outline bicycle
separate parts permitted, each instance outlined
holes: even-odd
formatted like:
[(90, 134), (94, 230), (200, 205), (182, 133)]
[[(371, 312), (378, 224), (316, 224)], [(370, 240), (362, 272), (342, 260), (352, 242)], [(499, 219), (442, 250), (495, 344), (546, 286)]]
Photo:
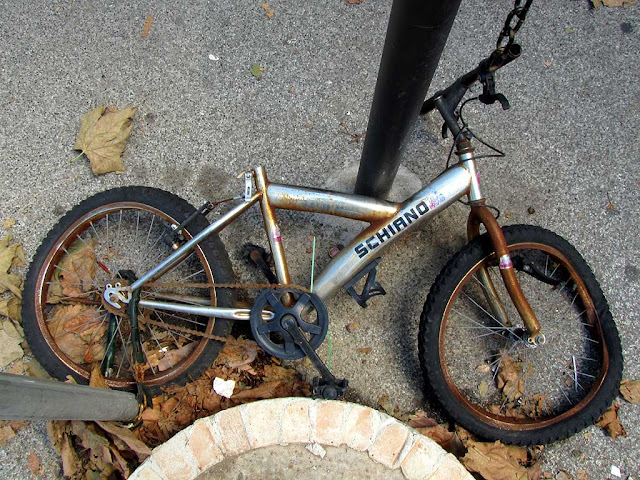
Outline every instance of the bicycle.
[[(262, 165), (244, 173), (244, 192), (238, 197), (196, 207), (163, 190), (141, 187), (123, 187), (97, 194), (76, 206), (54, 227), (36, 253), (25, 282), (23, 320), (26, 336), (34, 355), (53, 376), (87, 382), (93, 366), (99, 365), (110, 387), (155, 391), (167, 383), (184, 384), (211, 364), (227, 339), (233, 321), (249, 321), (255, 341), (268, 353), (280, 359), (309, 358), (320, 373), (313, 386), (317, 397), (332, 399), (342, 396), (348, 382), (331, 374), (316, 352), (328, 332), (328, 313), (323, 301), (343, 287), (363, 308), (371, 297), (385, 293), (375, 276), (382, 251), (466, 195), (470, 209), (467, 231), (470, 242), (451, 258), (436, 279), (428, 295), (420, 321), (419, 355), (426, 382), (454, 420), (480, 436), (519, 445), (549, 443), (566, 437), (593, 423), (614, 399), (621, 379), (623, 362), (619, 337), (602, 290), (586, 262), (570, 243), (545, 228), (520, 225), (501, 228), (484, 195), (476, 171), (476, 157), (471, 133), (458, 108), (466, 92), (479, 81), (484, 88), (479, 100), (508, 107), (506, 98), (495, 91), (495, 72), (520, 56), (520, 46), (513, 41), (531, 3), (517, 0), (493, 53), (475, 68), (424, 102), (421, 114), (437, 109), (453, 138), (457, 162), (401, 204), (362, 196), (269, 182)], [(292, 284), (275, 210), (300, 210), (369, 222), (369, 226), (338, 252), (309, 288)], [(265, 284), (236, 284), (228, 254), (217, 234), (255, 204), (260, 207), (276, 274), (259, 251), (255, 257), (270, 281)], [(251, 308), (236, 307), (233, 295), (238, 288), (260, 290)], [(232, 200), (240, 202), (210, 224), (205, 216), (220, 203)], [(360, 293), (355, 287), (364, 278), (364, 287)]]

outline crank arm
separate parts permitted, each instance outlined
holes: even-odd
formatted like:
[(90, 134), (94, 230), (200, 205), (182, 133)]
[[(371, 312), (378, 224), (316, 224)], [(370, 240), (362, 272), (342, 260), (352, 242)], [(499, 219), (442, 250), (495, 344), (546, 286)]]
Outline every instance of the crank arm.
[(328, 383), (336, 383), (336, 378), (328, 369), (308, 342), (307, 340), (301, 332), (299, 327), (295, 319), (291, 317), (287, 318), (284, 318), (281, 322), (282, 327), (291, 335), (295, 343), (302, 349), (305, 354), (311, 361), (319, 372), (324, 380)]

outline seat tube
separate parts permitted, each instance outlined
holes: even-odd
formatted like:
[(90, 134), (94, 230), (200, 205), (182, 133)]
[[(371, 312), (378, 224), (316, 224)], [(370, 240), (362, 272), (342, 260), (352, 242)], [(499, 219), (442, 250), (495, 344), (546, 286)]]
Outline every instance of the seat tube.
[(263, 167), (258, 165), (254, 170), (257, 189), (262, 192), (260, 201), (265, 228), (268, 238), (274, 262), (278, 281), (283, 284), (287, 284), (291, 283), (290, 276), (286, 262), (283, 244), (280, 231), (274, 209), (271, 207), (267, 193), (268, 181)]

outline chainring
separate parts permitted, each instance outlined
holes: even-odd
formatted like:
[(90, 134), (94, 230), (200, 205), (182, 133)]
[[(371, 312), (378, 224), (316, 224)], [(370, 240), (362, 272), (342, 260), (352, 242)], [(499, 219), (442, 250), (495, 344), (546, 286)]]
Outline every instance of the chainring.
[[(328, 330), (328, 311), (321, 298), (315, 294), (289, 288), (278, 288), (263, 290), (254, 302), (250, 316), (250, 322), (251, 330), (255, 340), (262, 349), (279, 359), (290, 360), (298, 359), (305, 356), (303, 350), (294, 342), (293, 337), (282, 327), (281, 320), (286, 317), (293, 317), (302, 332), (313, 349), (317, 349), (323, 342)], [(274, 315), (273, 319), (263, 319), (262, 310), (273, 310)]]

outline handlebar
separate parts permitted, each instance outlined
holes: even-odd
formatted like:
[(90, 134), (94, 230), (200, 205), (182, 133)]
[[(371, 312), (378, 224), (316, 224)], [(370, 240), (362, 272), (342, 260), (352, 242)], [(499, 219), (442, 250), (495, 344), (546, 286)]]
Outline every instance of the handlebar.
[(424, 115), (434, 109), (438, 110), (444, 120), (447, 127), (456, 139), (461, 130), (457, 121), (455, 110), (467, 91), (474, 84), (479, 81), (483, 84), (483, 94), (478, 97), (484, 103), (491, 104), (498, 100), (502, 105), (503, 109), (509, 109), (509, 104), (504, 95), (495, 92), (493, 73), (519, 57), (521, 53), (521, 47), (514, 42), (506, 52), (495, 51), (488, 57), (481, 61), (477, 67), (460, 77), (444, 90), (437, 91), (434, 95), (425, 101), (420, 111), (420, 115)]

